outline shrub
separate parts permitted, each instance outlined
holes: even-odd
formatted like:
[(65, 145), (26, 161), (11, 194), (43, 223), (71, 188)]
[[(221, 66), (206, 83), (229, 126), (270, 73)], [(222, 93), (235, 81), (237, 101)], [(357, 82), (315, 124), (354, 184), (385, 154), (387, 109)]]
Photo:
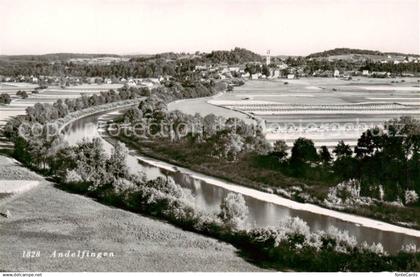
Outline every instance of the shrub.
[(413, 190), (406, 190), (405, 193), (405, 204), (410, 205), (408, 204), (413, 204), (417, 202), (419, 198), (418, 194)]
[(220, 207), (221, 209), (219, 216), (223, 222), (229, 227), (233, 229), (241, 229), (245, 228), (245, 224), (248, 214), (248, 208), (242, 195), (235, 193), (229, 193), (223, 200)]
[(20, 98), (24, 99), (28, 98), (28, 95), (26, 91), (19, 90), (16, 94), (16, 95), (22, 97)]
[(334, 246), (334, 250), (338, 252), (344, 253), (348, 253), (352, 251), (357, 245), (357, 241), (355, 237), (350, 235), (348, 231), (342, 231), (337, 228), (333, 226), (331, 226), (323, 237), (325, 241), (328, 241), (328, 239), (333, 239), (334, 243), (330, 246)]
[(10, 95), (6, 93), (2, 93), (1, 95), (0, 93), (0, 104), (9, 104), (11, 103), (11, 99)]
[(370, 199), (360, 196), (360, 192), (361, 190), (359, 181), (354, 179), (349, 179), (351, 180), (341, 182), (337, 185), (329, 188), (329, 192), (324, 202), (327, 206), (342, 207), (364, 204), (370, 204)]
[(416, 253), (418, 252), (416, 244), (412, 243), (408, 243), (410, 244), (403, 245), (401, 249), (401, 252), (410, 253)]
[(67, 168), (65, 178), (65, 183), (78, 183), (83, 181), (82, 177), (74, 170), (68, 170)]
[(362, 251), (366, 251), (367, 252), (376, 254), (380, 256), (387, 256), (388, 254), (384, 249), (381, 243), (375, 243), (373, 242), (370, 246), (365, 240), (361, 245), (360, 247)]
[(137, 187), (133, 182), (123, 178), (116, 178), (112, 184), (113, 189), (116, 194), (124, 194), (129, 191), (135, 190)]

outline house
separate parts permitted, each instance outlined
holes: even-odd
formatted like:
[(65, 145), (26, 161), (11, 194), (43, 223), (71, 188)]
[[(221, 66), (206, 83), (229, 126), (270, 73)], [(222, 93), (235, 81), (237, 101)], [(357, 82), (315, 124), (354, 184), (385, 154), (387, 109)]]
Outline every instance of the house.
[(196, 65), (195, 68), (196, 71), (200, 71), (208, 69), (207, 68), (207, 66), (205, 65)]
[(295, 79), (295, 74), (288, 74), (287, 77), (287, 79)]
[(230, 71), (227, 67), (223, 67), (222, 69), (221, 67), (220, 73), (222, 74), (230, 72)]
[(135, 81), (133, 79), (129, 79), (126, 84), (131, 87), (136, 86), (137, 85)]
[(408, 63), (409, 62), (412, 62), (416, 59), (414, 57), (410, 56), (408, 57), (407, 58)]
[(390, 76), (391, 75), (390, 72), (378, 72), (374, 71), (376, 72), (372, 72), (372, 76), (379, 78), (385, 78)]
[(258, 72), (259, 73), (252, 74), (250, 77), (250, 79), (254, 80), (259, 79), (262, 75), (262, 74)]
[(154, 84), (158, 84), (156, 85), (160, 84), (159, 78), (149, 78), (146, 80)]
[(367, 70), (363, 70), (362, 73), (363, 76), (368, 76), (369, 75), (369, 71)]
[(279, 78), (280, 76), (280, 70), (276, 69), (272, 71), (271, 74), (271, 78)]
[(277, 65), (277, 67), (281, 70), (283, 70), (289, 67), (288, 66), (286, 63), (282, 62)]

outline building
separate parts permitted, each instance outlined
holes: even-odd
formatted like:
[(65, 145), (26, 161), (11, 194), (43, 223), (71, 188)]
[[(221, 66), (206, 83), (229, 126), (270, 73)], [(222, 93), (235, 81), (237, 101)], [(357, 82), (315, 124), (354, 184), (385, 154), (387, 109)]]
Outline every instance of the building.
[(271, 78), (279, 78), (280, 76), (280, 70), (276, 69), (272, 71), (271, 74)]
[(134, 86), (136, 86), (137, 85), (135, 81), (133, 79), (129, 79), (126, 84), (131, 87)]
[(270, 50), (267, 50), (266, 61), (266, 65), (269, 65), (271, 62)]
[(263, 75), (260, 73), (256, 73), (251, 75), (251, 79), (254, 80), (258, 79)]

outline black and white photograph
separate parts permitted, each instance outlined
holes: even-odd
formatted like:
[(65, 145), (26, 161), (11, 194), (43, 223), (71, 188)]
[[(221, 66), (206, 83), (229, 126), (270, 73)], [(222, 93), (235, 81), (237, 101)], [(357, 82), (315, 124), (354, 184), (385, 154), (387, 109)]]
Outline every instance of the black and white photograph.
[(389, 276), (416, 277), (420, 271), (420, 0), (24, 0), (0, 0), (0, 273), (2, 277), (61, 276), (69, 273), (86, 276), (164, 273), (174, 275), (187, 272), (197, 274), (271, 273), (307, 276), (324, 272)]

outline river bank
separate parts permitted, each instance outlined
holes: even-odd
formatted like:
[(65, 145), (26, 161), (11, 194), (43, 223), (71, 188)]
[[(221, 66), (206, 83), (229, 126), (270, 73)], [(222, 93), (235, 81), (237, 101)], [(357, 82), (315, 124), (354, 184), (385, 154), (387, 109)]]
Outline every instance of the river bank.
[[(219, 185), (225, 181), (229, 183), (238, 185), (229, 186), (229, 189), (241, 193), (247, 193), (253, 197), (261, 193), (263, 194), (262, 198), (266, 201), (271, 201), (280, 205), (305, 210), (310, 212), (323, 214), (364, 226), (385, 231), (397, 232), (415, 236), (420, 238), (420, 231), (402, 225), (400, 220), (411, 220), (419, 216), (415, 208), (403, 208), (391, 206), (386, 207), (387, 211), (377, 211), (371, 207), (360, 208), (360, 207), (350, 210), (338, 211), (326, 208), (319, 202), (312, 203), (308, 202), (296, 202), (284, 195), (277, 195), (274, 193), (279, 186), (269, 188), (269, 184), (261, 183), (247, 177), (246, 172), (250, 172), (251, 169), (247, 167), (244, 170), (244, 164), (226, 164), (221, 162), (207, 163), (203, 165), (187, 159), (190, 153), (188, 149), (184, 148), (182, 150), (178, 149), (173, 145), (140, 140), (134, 141), (126, 137), (119, 136), (118, 138), (131, 148), (146, 156), (169, 163), (174, 166), (182, 167), (209, 176), (209, 178), (205, 180), (215, 185)], [(291, 187), (299, 183), (296, 179), (285, 177), (280, 181), (286, 186)], [(261, 172), (261, 169), (258, 176), (269, 176), (275, 172)], [(222, 182), (209, 181), (212, 177), (219, 178)], [(393, 215), (398, 216), (397, 220), (392, 218)], [(273, 175), (274, 180), (280, 176)], [(161, 164), (155, 164), (157, 167)], [(164, 168), (168, 168), (167, 164)], [(202, 174), (199, 178), (203, 178)]]

